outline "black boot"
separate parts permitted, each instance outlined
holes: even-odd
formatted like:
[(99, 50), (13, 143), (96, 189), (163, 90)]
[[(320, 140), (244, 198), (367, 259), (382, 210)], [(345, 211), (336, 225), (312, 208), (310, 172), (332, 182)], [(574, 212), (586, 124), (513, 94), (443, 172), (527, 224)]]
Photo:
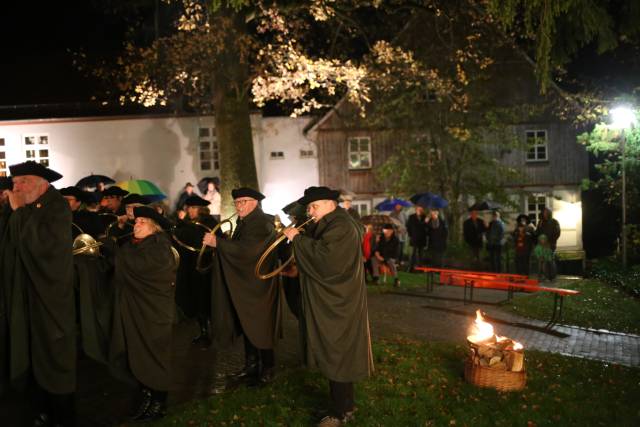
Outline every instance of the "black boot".
[(208, 348), (211, 344), (211, 339), (209, 333), (208, 322), (205, 320), (199, 320), (198, 322), (200, 326), (200, 332), (197, 336), (192, 339), (192, 344), (199, 345), (204, 348)]
[(253, 378), (257, 379), (259, 374), (259, 350), (244, 336), (245, 356), (245, 363), (244, 368), (232, 376), (238, 380), (243, 380), (249, 378)]
[(137, 422), (149, 422), (157, 420), (164, 417), (166, 412), (166, 404), (167, 392), (164, 392), (152, 390), (150, 393), (150, 402), (145, 412), (141, 416), (136, 419)]
[(139, 403), (131, 413), (128, 419), (132, 421), (137, 421), (145, 415), (151, 404), (151, 391), (145, 387), (142, 386), (139, 401)]

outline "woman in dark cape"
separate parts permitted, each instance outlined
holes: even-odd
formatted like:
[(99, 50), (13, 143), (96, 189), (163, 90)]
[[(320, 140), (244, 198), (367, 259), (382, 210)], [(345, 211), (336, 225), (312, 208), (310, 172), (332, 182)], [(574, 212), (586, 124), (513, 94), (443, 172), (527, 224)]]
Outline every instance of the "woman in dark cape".
[(116, 375), (133, 379), (139, 384), (141, 391), (140, 403), (131, 416), (134, 421), (149, 421), (163, 417), (170, 380), (172, 329), (175, 311), (174, 293), (176, 273), (178, 262), (168, 236), (163, 232), (161, 227), (168, 228), (169, 222), (152, 208), (143, 206), (134, 208), (135, 222), (133, 238), (116, 251), (115, 260), (114, 286), (116, 291), (113, 330), (110, 351), (110, 364)]

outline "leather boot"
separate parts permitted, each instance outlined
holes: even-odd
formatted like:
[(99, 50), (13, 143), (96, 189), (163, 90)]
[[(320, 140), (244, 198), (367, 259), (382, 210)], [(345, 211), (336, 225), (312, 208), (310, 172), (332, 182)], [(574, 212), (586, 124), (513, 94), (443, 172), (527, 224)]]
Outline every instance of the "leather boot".
[(261, 365), (259, 381), (261, 385), (265, 385), (270, 383), (273, 381), (275, 374), (275, 364), (274, 351), (271, 349), (267, 349), (265, 350), (259, 350), (261, 362), (260, 366)]
[(129, 418), (132, 421), (137, 421), (144, 416), (148, 409), (151, 404), (151, 391), (145, 387), (142, 387), (141, 392), (140, 401), (138, 405), (130, 415)]
[(204, 348), (208, 348), (211, 344), (211, 339), (209, 333), (208, 322), (206, 321), (199, 320), (200, 332), (197, 336), (192, 339), (192, 344), (199, 345)]
[(243, 369), (233, 375), (235, 379), (241, 380), (246, 378), (253, 377), (257, 378), (259, 374), (259, 363), (258, 358), (256, 354), (249, 354), (245, 356), (245, 364)]
[(164, 417), (165, 415), (167, 392), (151, 391), (150, 394), (150, 403), (144, 413), (140, 417), (135, 420), (138, 422), (148, 422), (157, 420)]

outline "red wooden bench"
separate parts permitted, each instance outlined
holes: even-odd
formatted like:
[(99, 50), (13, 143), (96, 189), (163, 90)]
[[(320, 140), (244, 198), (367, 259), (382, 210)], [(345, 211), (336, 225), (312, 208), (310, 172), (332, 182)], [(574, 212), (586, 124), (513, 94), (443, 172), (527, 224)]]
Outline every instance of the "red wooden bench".
[(514, 291), (535, 292), (549, 292), (554, 294), (554, 304), (551, 318), (546, 326), (548, 328), (556, 324), (562, 317), (562, 311), (565, 296), (571, 296), (580, 294), (579, 291), (567, 289), (540, 286), (538, 281), (534, 279), (530, 279), (526, 276), (501, 273), (493, 273), (462, 270), (455, 270), (427, 267), (416, 267), (416, 270), (425, 272), (427, 275), (427, 292), (433, 291), (433, 275), (438, 272), (440, 285), (464, 286), (464, 304), (470, 304), (473, 300), (473, 292), (474, 288), (501, 289), (508, 291), (508, 300), (512, 299)]

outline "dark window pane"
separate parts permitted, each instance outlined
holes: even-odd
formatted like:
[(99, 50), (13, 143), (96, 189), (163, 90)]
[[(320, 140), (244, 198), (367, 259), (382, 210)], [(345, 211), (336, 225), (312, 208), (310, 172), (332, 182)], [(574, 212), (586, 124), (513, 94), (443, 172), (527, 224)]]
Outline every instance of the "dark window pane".
[(210, 135), (210, 129), (208, 128), (200, 128), (199, 131), (199, 137), (209, 137)]
[(25, 145), (34, 145), (35, 143), (35, 137), (25, 137)]
[(49, 160), (47, 159), (43, 159), (38, 162), (47, 167), (49, 166)]
[(209, 161), (202, 161), (201, 164), (201, 170), (211, 170), (211, 162)]

